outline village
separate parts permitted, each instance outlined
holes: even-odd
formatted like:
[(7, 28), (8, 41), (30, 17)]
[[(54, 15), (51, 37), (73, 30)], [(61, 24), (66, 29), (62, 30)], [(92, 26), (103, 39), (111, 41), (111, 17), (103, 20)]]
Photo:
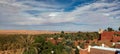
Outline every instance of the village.
[[(99, 29), (99, 31), (97, 32), (80, 32), (80, 31), (76, 33), (66, 33), (63, 31), (61, 31), (61, 33), (48, 34), (44, 34), (32, 35), (29, 37), (27, 34), (27, 33), (24, 35), (20, 34), (12, 35), (14, 34), (10, 35), (5, 35), (4, 33), (1, 37), (0, 35), (1, 40), (0, 41), (2, 41), (1, 43), (0, 54), (23, 54), (23, 53), (27, 54), (31, 53), (32, 54), (49, 54), (47, 53), (54, 54), (119, 54), (120, 52), (120, 31), (115, 31), (109, 28), (106, 30)], [(30, 50), (35, 50), (30, 47), (34, 47), (30, 45), (37, 44), (35, 43), (40, 43), (40, 45), (37, 45), (35, 46), (37, 51), (35, 52), (36, 51), (32, 51)], [(8, 37), (9, 37), (9, 38), (5, 40), (6, 39), (1, 39), (4, 37), (2, 36)], [(11, 41), (17, 38), (18, 40), (18, 42), (17, 40), (15, 41)], [(29, 48), (29, 47), (31, 48), (26, 51), (25, 48)], [(4, 41), (8, 42), (8, 43), (4, 43)], [(10, 45), (9, 43), (8, 45), (9, 41), (11, 42)], [(19, 36), (20, 38), (19, 40), (18, 38)], [(32, 41), (35, 40), (35, 42)], [(18, 43), (16, 43), (17, 41)]]
[[(119, 54), (120, 52), (120, 31), (105, 31), (101, 29), (98, 31), (100, 37), (98, 38), (100, 39), (89, 40), (85, 41), (87, 40), (82, 41), (84, 40), (78, 40), (74, 41), (74, 46), (78, 48), (79, 50), (79, 54)], [(53, 43), (54, 44), (58, 43), (62, 41), (62, 38), (57, 38), (59, 39), (55, 40), (52, 38), (48, 38), (47, 41), (49, 41)], [(79, 46), (79, 45), (81, 42), (85, 42), (84, 49)], [(97, 44), (92, 46), (90, 44), (92, 43)], [(74, 52), (76, 49), (73, 49)], [(71, 54), (76, 54), (74, 53), (73, 53)]]
[(0, 54), (120, 54), (120, 0), (0, 0)]

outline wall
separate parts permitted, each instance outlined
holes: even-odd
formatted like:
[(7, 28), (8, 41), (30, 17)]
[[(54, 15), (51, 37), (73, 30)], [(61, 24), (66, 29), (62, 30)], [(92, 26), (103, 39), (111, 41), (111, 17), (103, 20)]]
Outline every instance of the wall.
[(101, 40), (104, 41), (109, 41), (109, 43), (112, 39), (112, 37), (114, 33), (113, 31), (109, 32), (107, 31), (103, 31), (105, 32), (101, 33)]
[(91, 54), (116, 54), (116, 52), (114, 51), (103, 50), (99, 49), (91, 48), (90, 53)]
[(112, 32), (104, 31), (105, 32), (101, 33), (101, 39), (100, 37), (101, 41), (105, 41), (112, 42), (110, 41), (115, 42), (120, 41), (120, 36), (115, 36), (115, 34), (120, 34), (120, 32), (110, 31)]
[(79, 54), (88, 54), (88, 50), (86, 49), (81, 49), (79, 52)]
[(120, 41), (120, 36), (116, 36), (112, 38), (114, 39), (111, 41), (116, 42)]

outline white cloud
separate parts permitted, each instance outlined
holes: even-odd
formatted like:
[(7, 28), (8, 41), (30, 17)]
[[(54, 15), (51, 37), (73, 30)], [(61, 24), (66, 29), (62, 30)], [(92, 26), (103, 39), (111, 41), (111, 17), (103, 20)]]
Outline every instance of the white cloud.
[[(53, 24), (58, 23), (69, 22), (67, 23), (71, 22), (79, 24), (88, 24), (85, 26), (80, 27), (80, 25), (70, 25), (72, 24), (68, 25), (71, 27), (66, 26), (64, 27), (68, 30), (74, 27), (78, 27), (75, 30), (79, 29), (84, 30), (89, 27), (90, 28), (95, 30), (96, 29), (100, 28), (100, 27), (104, 28), (106, 26), (112, 26), (112, 25), (116, 26), (120, 25), (119, 20), (120, 22), (120, 16), (117, 15), (120, 14), (120, 10), (115, 11), (111, 11), (117, 8), (119, 8), (119, 7), (118, 3), (113, 3), (97, 2), (87, 5), (81, 6), (79, 6), (74, 10), (70, 12), (65, 12), (57, 9), (60, 7), (60, 8), (63, 7), (67, 7), (62, 5), (61, 6), (59, 5), (50, 5), (49, 3), (47, 4), (43, 2), (41, 2), (39, 3), (32, 0), (30, 1), (20, 2), (16, 2), (16, 0), (0, 0), (0, 25), (13, 25), (11, 24), (18, 25), (40, 25)], [(23, 12), (28, 10), (32, 10), (45, 11), (47, 12), (43, 12), (36, 14), (39, 16), (35, 16), (31, 14)], [(25, 5), (25, 3), (31, 4), (31, 5)], [(39, 6), (37, 7), (30, 6), (32, 5)], [(97, 25), (97, 28), (94, 27)], [(90, 26), (91, 25), (93, 26)]]
[(58, 15), (57, 13), (50, 13), (49, 15), (50, 17), (54, 17)]

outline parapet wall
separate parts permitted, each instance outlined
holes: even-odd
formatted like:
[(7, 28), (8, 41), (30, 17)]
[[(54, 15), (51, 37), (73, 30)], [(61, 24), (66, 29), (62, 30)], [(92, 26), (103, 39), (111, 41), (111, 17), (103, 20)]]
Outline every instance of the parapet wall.
[(91, 54), (116, 54), (116, 52), (114, 51), (103, 50), (99, 49), (91, 48), (90, 53)]

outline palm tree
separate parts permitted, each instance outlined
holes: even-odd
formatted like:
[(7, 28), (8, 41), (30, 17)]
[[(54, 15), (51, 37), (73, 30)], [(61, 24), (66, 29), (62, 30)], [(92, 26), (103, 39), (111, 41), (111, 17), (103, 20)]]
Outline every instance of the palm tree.
[(35, 41), (34, 36), (20, 36), (19, 40), (18, 38), (18, 42), (19, 42), (22, 49), (22, 53), (25, 54), (23, 53), (28, 54), (38, 54), (38, 50), (37, 45), (41, 45), (39, 43), (35, 43)]

